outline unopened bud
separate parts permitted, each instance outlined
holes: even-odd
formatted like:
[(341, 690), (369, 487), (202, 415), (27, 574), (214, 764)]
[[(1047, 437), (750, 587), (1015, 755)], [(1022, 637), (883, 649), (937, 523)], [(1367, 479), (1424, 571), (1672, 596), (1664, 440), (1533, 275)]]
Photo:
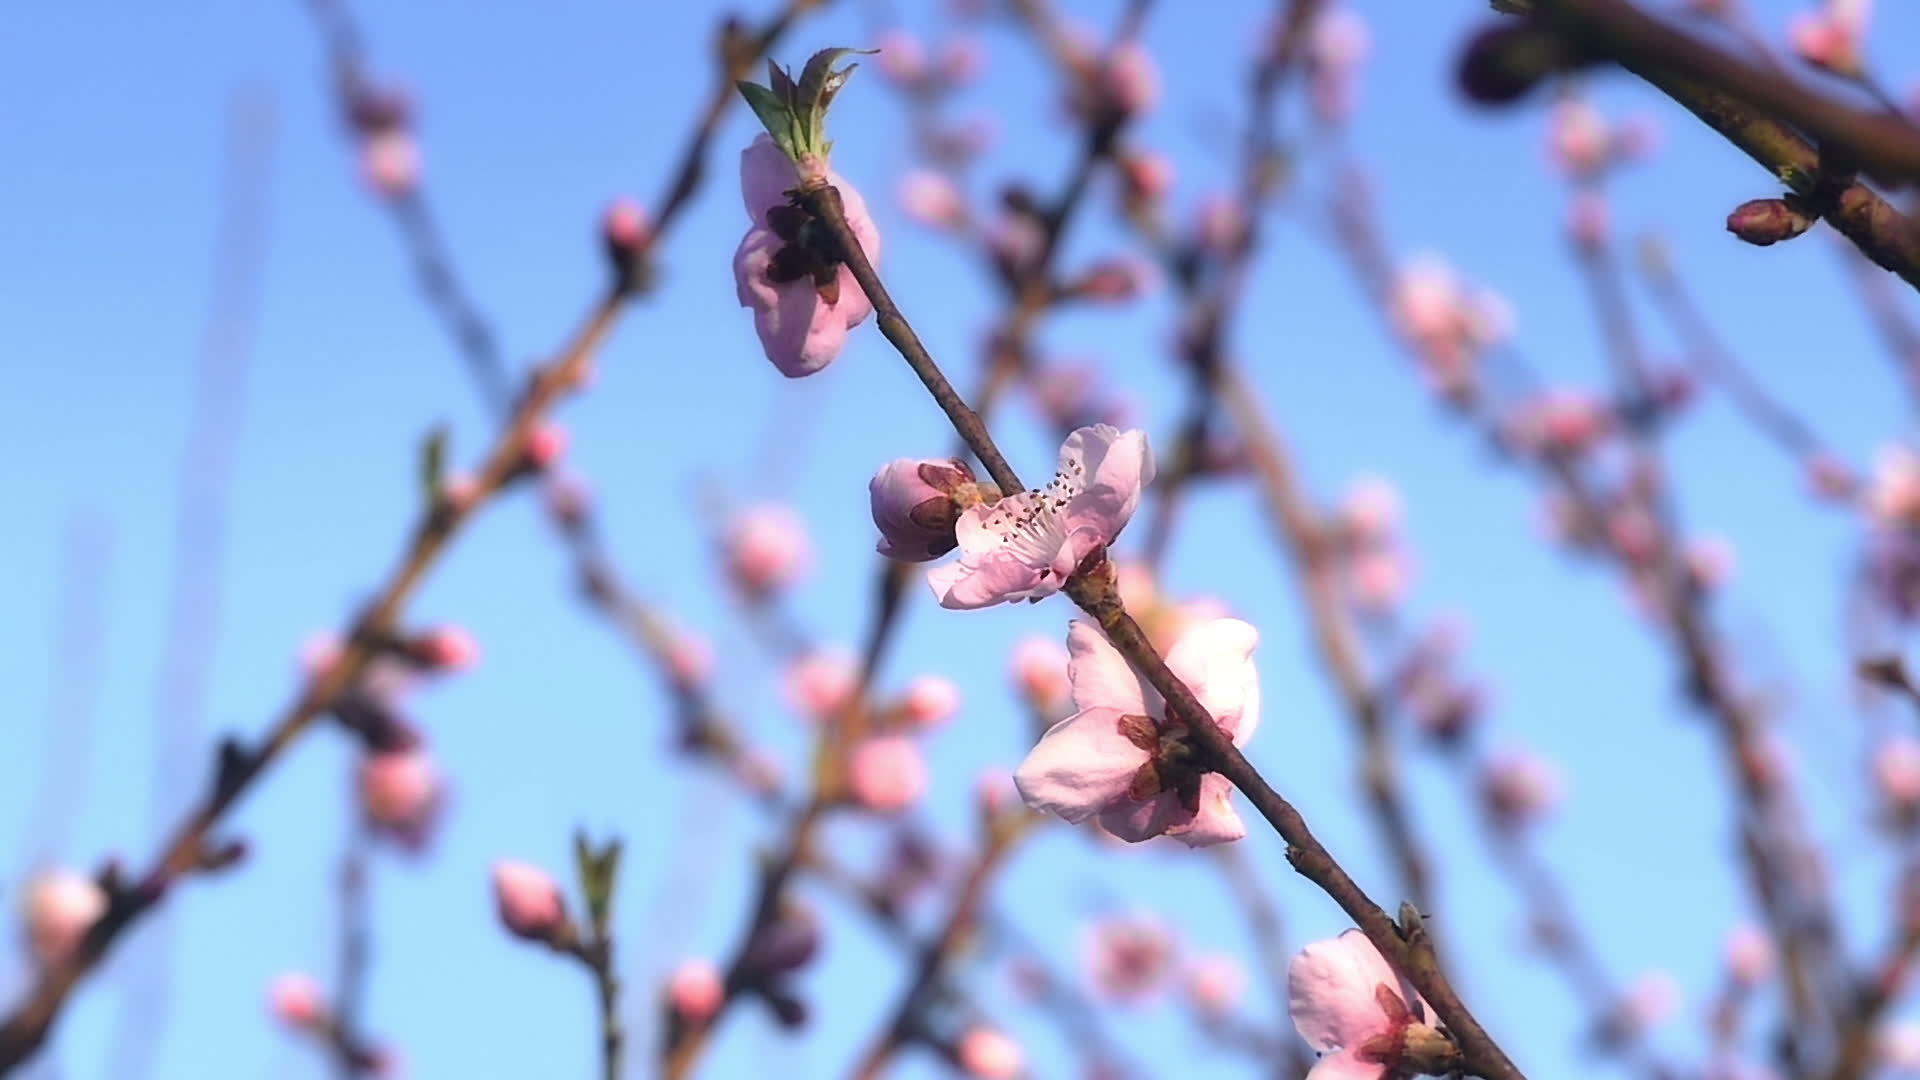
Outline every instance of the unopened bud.
[(704, 1024), (718, 1013), (726, 995), (725, 987), (721, 975), (710, 961), (702, 959), (692, 959), (683, 962), (671, 973), (666, 986), (666, 1000), (676, 1016), (685, 1024), (696, 1026)]
[(564, 901), (555, 880), (544, 870), (528, 863), (505, 860), (495, 863), (492, 873), (494, 894), (500, 920), (509, 932), (522, 939), (559, 946), (568, 924)]
[(955, 526), (963, 510), (985, 498), (969, 465), (958, 459), (901, 459), (889, 463), (876, 473), (869, 486), (872, 517), (881, 534), (878, 549), (883, 556), (903, 562), (923, 562), (942, 556), (956, 547)]
[(1799, 236), (1812, 226), (1814, 219), (1784, 198), (1753, 199), (1740, 205), (1727, 217), (1727, 229), (1742, 241), (1759, 246), (1767, 246)]

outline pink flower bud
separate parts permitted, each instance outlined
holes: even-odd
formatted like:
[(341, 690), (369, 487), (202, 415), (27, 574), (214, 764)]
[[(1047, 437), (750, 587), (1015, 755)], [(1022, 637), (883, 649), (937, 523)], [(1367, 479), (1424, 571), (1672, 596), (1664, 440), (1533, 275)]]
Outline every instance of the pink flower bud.
[(1610, 156), (1611, 136), (1605, 120), (1595, 107), (1583, 101), (1567, 100), (1556, 105), (1551, 115), (1549, 134), (1549, 151), (1552, 161), (1568, 175), (1578, 177), (1593, 174), (1605, 166)]
[(437, 628), (419, 636), (412, 644), (410, 651), (414, 658), (425, 667), (445, 671), (466, 671), (477, 663), (479, 647), (469, 632), (460, 627), (450, 625)]
[(559, 887), (551, 876), (541, 868), (524, 862), (503, 860), (495, 863), (492, 872), (494, 895), (500, 920), (511, 934), (530, 941), (553, 942), (567, 921), (565, 906)]
[(421, 841), (437, 810), (442, 790), (438, 771), (424, 750), (416, 749), (371, 754), (363, 759), (360, 767), (359, 786), (363, 811), (371, 822), (409, 842)]
[(325, 1022), (328, 1011), (323, 992), (316, 979), (304, 973), (286, 973), (278, 976), (270, 983), (268, 990), (269, 1010), (276, 1019), (292, 1028), (306, 1030), (318, 1028)]
[(1581, 191), (1574, 197), (1568, 212), (1568, 234), (1574, 245), (1582, 251), (1595, 251), (1605, 247), (1611, 226), (1611, 212), (1606, 197), (1598, 191)]
[(810, 559), (810, 549), (801, 519), (785, 507), (770, 504), (748, 508), (734, 517), (724, 541), (727, 566), (736, 583), (752, 596), (763, 596), (792, 584)]
[(1130, 202), (1152, 203), (1164, 198), (1171, 189), (1174, 178), (1173, 163), (1164, 155), (1150, 151), (1137, 151), (1126, 155), (1119, 162), (1125, 197)]
[(534, 470), (544, 470), (552, 466), (563, 455), (568, 444), (568, 436), (565, 428), (555, 424), (540, 424), (527, 435), (525, 455), (527, 461)]
[(1087, 962), (1092, 982), (1105, 997), (1118, 1003), (1137, 1003), (1151, 996), (1161, 987), (1173, 960), (1173, 942), (1167, 931), (1156, 921), (1147, 917), (1135, 916), (1109, 919), (1095, 924), (1088, 937)]
[(1772, 938), (1760, 927), (1750, 924), (1744, 924), (1735, 928), (1728, 936), (1725, 948), (1727, 970), (1733, 981), (1741, 986), (1750, 987), (1758, 984), (1770, 977), (1777, 963)]
[(1682, 993), (1679, 983), (1671, 974), (1663, 971), (1654, 971), (1640, 976), (1627, 989), (1620, 1007), (1620, 1020), (1629, 1032), (1643, 1032), (1662, 1023), (1673, 1015), (1680, 1005)]
[(942, 556), (956, 547), (955, 527), (963, 510), (981, 499), (971, 467), (958, 458), (934, 459), (900, 458), (882, 467), (869, 483), (870, 507), (873, 520), (881, 535), (877, 551), (889, 558), (905, 562), (923, 562)]
[(410, 194), (418, 184), (421, 168), (420, 151), (412, 134), (404, 130), (387, 130), (364, 137), (361, 146), (362, 171), (367, 183), (380, 195), (390, 198), (399, 198)]
[(884, 75), (898, 86), (911, 87), (921, 82), (927, 75), (926, 50), (918, 37), (904, 30), (893, 29), (885, 32), (876, 40), (879, 67)]
[(479, 499), (479, 489), (477, 481), (470, 475), (463, 473), (451, 473), (444, 478), (441, 485), (441, 496), (447, 506), (452, 510), (463, 513), (472, 509)]
[(785, 695), (789, 706), (815, 721), (825, 721), (847, 705), (857, 689), (858, 672), (852, 654), (842, 649), (829, 647), (816, 650), (801, 658), (790, 667), (785, 679)]
[(1011, 773), (1005, 767), (991, 766), (981, 771), (975, 782), (975, 795), (981, 813), (989, 818), (996, 817), (1007, 809), (1016, 794)]
[(1907, 446), (1896, 444), (1882, 449), (1876, 458), (1874, 480), (1868, 495), (1868, 507), (1871, 515), (1880, 525), (1891, 526), (1920, 522), (1920, 456)]
[(1354, 542), (1362, 544), (1377, 544), (1386, 542), (1397, 532), (1401, 515), (1401, 502), (1397, 487), (1389, 480), (1381, 476), (1367, 475), (1358, 478), (1350, 484), (1340, 508), (1340, 523)]
[(721, 975), (710, 961), (695, 958), (684, 961), (671, 973), (666, 986), (666, 998), (670, 1007), (683, 1023), (693, 1026), (703, 1025), (717, 1014), (727, 994)]
[(1140, 263), (1127, 260), (1112, 260), (1096, 265), (1075, 284), (1072, 290), (1075, 295), (1090, 300), (1113, 303), (1123, 303), (1137, 298), (1147, 286), (1148, 272)]
[(602, 229), (603, 240), (609, 252), (619, 258), (631, 258), (649, 243), (651, 236), (651, 227), (645, 211), (638, 201), (628, 196), (620, 196), (610, 203), (603, 216)]
[(963, 197), (951, 179), (942, 173), (927, 169), (915, 169), (902, 178), (898, 193), (903, 209), (912, 220), (929, 227), (950, 229), (962, 227), (967, 221), (967, 211)]
[(1002, 1032), (988, 1027), (976, 1026), (969, 1029), (959, 1040), (956, 1051), (959, 1066), (966, 1074), (986, 1080), (1012, 1080), (1020, 1074), (1024, 1066), (1024, 1057), (1019, 1045)]
[(1718, 588), (1731, 579), (1737, 564), (1737, 553), (1731, 541), (1721, 535), (1709, 535), (1696, 540), (1688, 550), (1686, 558), (1688, 570), (1695, 584), (1704, 589)]
[(1882, 795), (1887, 801), (1899, 807), (1908, 808), (1920, 806), (1920, 741), (1908, 736), (1895, 736), (1886, 740), (1876, 749), (1873, 759), (1874, 777)]
[(1545, 759), (1526, 751), (1509, 748), (1491, 756), (1484, 767), (1481, 781), (1483, 798), (1489, 810), (1506, 824), (1521, 824), (1538, 820), (1557, 805), (1562, 795), (1562, 780), (1558, 769)]
[(1758, 246), (1767, 246), (1797, 237), (1811, 228), (1815, 219), (1803, 211), (1794, 203), (1782, 198), (1751, 199), (1737, 207), (1726, 219), (1726, 229), (1744, 242)]
[(1015, 684), (1022, 695), (1037, 711), (1050, 714), (1064, 708), (1069, 690), (1067, 652), (1060, 642), (1052, 637), (1036, 635), (1023, 638), (1014, 649), (1012, 664)]
[(1398, 547), (1384, 546), (1363, 550), (1351, 560), (1349, 571), (1354, 602), (1365, 611), (1383, 613), (1396, 607), (1404, 597), (1411, 574), (1409, 563), (1404, 553)]
[(1157, 68), (1148, 52), (1136, 42), (1128, 41), (1116, 46), (1108, 56), (1100, 74), (1101, 88), (1108, 105), (1122, 116), (1136, 116), (1149, 110), (1157, 103), (1160, 92), (1160, 81)]
[(908, 719), (916, 728), (925, 729), (940, 725), (953, 716), (960, 704), (960, 690), (951, 680), (937, 675), (924, 675), (915, 679), (908, 687), (903, 704)]
[(94, 880), (71, 870), (51, 869), (35, 874), (24, 889), (24, 928), (30, 952), (41, 967), (52, 967), (63, 963), (78, 950), (90, 929), (108, 910), (108, 895)]
[(1861, 69), (1860, 47), (1863, 37), (1866, 2), (1835, 3), (1819, 13), (1803, 13), (1795, 17), (1789, 28), (1789, 41), (1794, 51), (1808, 64), (1842, 75), (1856, 75)]
[(705, 683), (711, 675), (714, 661), (712, 648), (703, 636), (688, 630), (673, 630), (666, 658), (671, 677), (679, 686), (696, 687)]
[(911, 807), (924, 794), (928, 780), (926, 766), (918, 746), (909, 738), (901, 735), (884, 735), (863, 740), (850, 754), (848, 784), (853, 799), (864, 808), (879, 813), (891, 813)]
[(1214, 955), (1197, 960), (1190, 966), (1187, 979), (1187, 992), (1195, 1008), (1207, 1015), (1219, 1015), (1231, 1011), (1238, 1003), (1245, 989), (1245, 974), (1236, 960), (1227, 955)]

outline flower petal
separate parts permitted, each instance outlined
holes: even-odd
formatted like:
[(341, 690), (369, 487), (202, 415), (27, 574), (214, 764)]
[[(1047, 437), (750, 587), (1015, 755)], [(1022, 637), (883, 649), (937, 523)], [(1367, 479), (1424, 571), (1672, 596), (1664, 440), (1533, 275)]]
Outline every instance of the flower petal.
[(1383, 1080), (1386, 1074), (1385, 1064), (1361, 1060), (1356, 1051), (1348, 1050), (1322, 1057), (1308, 1073), (1306, 1080)]
[(1158, 696), (1138, 678), (1126, 660), (1094, 623), (1083, 620), (1072, 620), (1067, 639), (1069, 655), (1068, 671), (1074, 705), (1079, 709), (1112, 708), (1123, 714), (1154, 715), (1156, 710), (1147, 705), (1150, 698), (1156, 707), (1160, 704)]
[(1035, 809), (1053, 813), (1076, 824), (1118, 800), (1125, 801), (1129, 782), (1148, 756), (1118, 732), (1119, 720), (1126, 713), (1110, 708), (1085, 709), (1048, 729), (1015, 772), (1014, 781), (1024, 801)]
[(1057, 581), (1050, 582), (1040, 573), (1008, 553), (993, 552), (979, 557), (967, 556), (928, 571), (927, 580), (942, 607), (958, 610), (970, 610), (1023, 599), (1050, 595), (1060, 587)]
[(1232, 736), (1236, 745), (1244, 745), (1258, 723), (1258, 675), (1251, 658), (1259, 637), (1257, 629), (1240, 619), (1220, 618), (1201, 623), (1185, 632), (1169, 652), (1166, 660), (1173, 673), (1186, 683), (1217, 723)]
[(1176, 793), (1172, 791), (1163, 791), (1144, 801), (1135, 801), (1125, 796), (1101, 814), (1100, 824), (1115, 836), (1130, 843), (1137, 843), (1154, 837), (1178, 832), (1192, 823), (1194, 815), (1182, 806)]
[(1190, 847), (1203, 847), (1242, 839), (1247, 833), (1246, 826), (1231, 803), (1232, 786), (1222, 775), (1210, 773), (1202, 777), (1198, 811), (1188, 825), (1168, 832)]
[(1338, 937), (1308, 944), (1288, 965), (1289, 1010), (1298, 1034), (1314, 1049), (1323, 1052), (1354, 1048), (1386, 1030), (1388, 1023), (1375, 995), (1376, 986), (1400, 987), (1400, 981), (1381, 954), (1360, 930), (1350, 929)]
[(766, 210), (786, 202), (785, 191), (798, 185), (798, 172), (791, 161), (764, 132), (742, 151), (740, 161), (742, 194), (746, 210), (757, 225), (765, 225)]
[(1069, 531), (1087, 527), (1099, 536), (1101, 544), (1110, 543), (1126, 525), (1137, 507), (1142, 489), (1153, 479), (1155, 467), (1145, 434), (1137, 430), (1121, 431), (1109, 425), (1099, 424), (1074, 430), (1064, 441), (1060, 456), (1060, 474), (1068, 480), (1084, 486), (1067, 507), (1066, 518)]

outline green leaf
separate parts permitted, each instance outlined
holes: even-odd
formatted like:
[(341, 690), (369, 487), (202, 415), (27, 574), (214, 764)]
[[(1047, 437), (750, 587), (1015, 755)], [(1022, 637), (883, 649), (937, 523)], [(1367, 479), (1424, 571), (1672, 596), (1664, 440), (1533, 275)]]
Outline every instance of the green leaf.
[(844, 48), (828, 48), (815, 53), (804, 67), (798, 87), (797, 102), (803, 108), (811, 106), (823, 112), (857, 66), (851, 65), (835, 72), (833, 65), (841, 57), (849, 54), (868, 55), (878, 51)]
[(622, 850), (622, 842), (617, 836), (596, 849), (587, 839), (583, 830), (575, 833), (575, 852), (582, 892), (588, 909), (589, 918), (597, 936), (602, 936), (609, 920), (620, 855)]
[(796, 119), (790, 106), (768, 88), (746, 81), (738, 81), (736, 86), (774, 142), (790, 157), (797, 157), (795, 141)]

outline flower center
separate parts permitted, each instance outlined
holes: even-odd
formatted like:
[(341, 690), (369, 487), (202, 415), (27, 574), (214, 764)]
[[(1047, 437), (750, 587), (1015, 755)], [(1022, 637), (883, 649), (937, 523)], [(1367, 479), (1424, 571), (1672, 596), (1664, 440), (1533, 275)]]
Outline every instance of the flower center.
[(1075, 497), (1085, 490), (1083, 470), (1077, 462), (1067, 462), (1046, 486), (1022, 492), (994, 504), (984, 523), (985, 527), (1000, 539), (1003, 549), (1009, 550), (1023, 561), (1046, 570), (1066, 540), (1065, 511)]

